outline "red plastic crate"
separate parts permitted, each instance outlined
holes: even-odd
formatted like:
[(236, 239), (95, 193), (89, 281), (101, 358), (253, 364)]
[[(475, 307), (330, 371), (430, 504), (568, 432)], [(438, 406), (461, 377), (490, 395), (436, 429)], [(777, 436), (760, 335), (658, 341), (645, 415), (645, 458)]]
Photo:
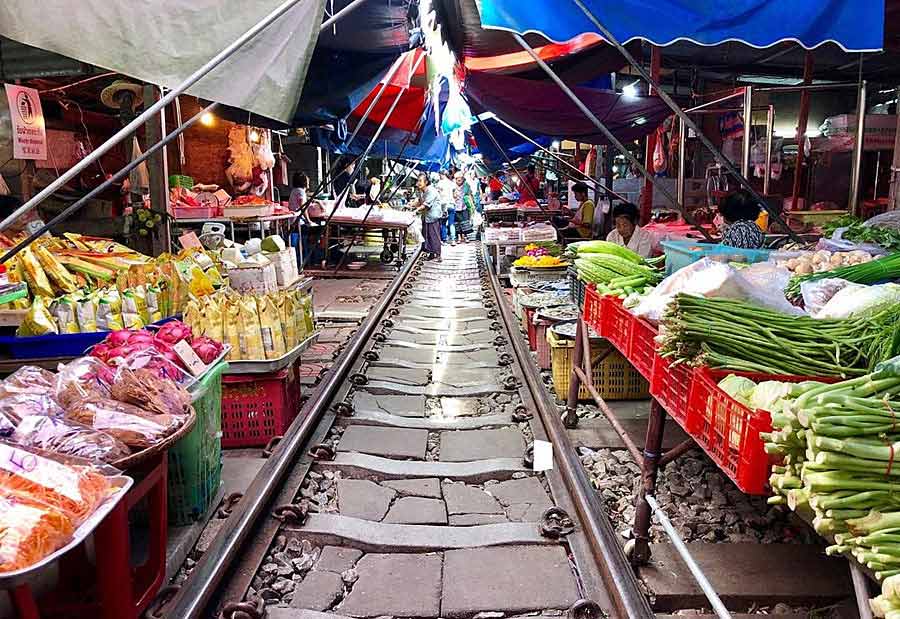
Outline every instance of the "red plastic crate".
[(837, 379), (829, 379), (795, 376), (757, 374), (744, 372), (732, 372), (701, 367), (696, 369), (690, 392), (688, 411), (687, 431), (727, 475), (732, 479), (739, 489), (748, 494), (765, 494), (770, 464), (760, 432), (769, 432), (772, 428), (770, 414), (765, 411), (754, 411), (738, 402), (718, 387), (718, 382), (730, 373), (744, 376), (756, 382), (775, 380), (786, 382), (800, 382), (808, 380), (831, 382)]
[(642, 319), (634, 317), (631, 323), (631, 331), (627, 358), (638, 371), (648, 380), (652, 379), (654, 362), (657, 356), (655, 339), (658, 333), (658, 329), (650, 323)]
[(631, 324), (635, 319), (634, 315), (624, 308), (620, 299), (609, 295), (601, 297), (602, 310), (600, 335), (605, 338), (622, 353), (627, 356), (629, 352), (629, 345), (631, 330)]
[(694, 369), (686, 364), (673, 365), (670, 361), (656, 354), (654, 360), (650, 382), (650, 393), (674, 420), (687, 431), (686, 423), (691, 385), (694, 377)]
[(537, 351), (537, 335), (536, 326), (534, 321), (535, 309), (525, 308), (525, 314), (527, 317), (527, 322), (526, 331), (530, 351)]
[(300, 406), (300, 387), (296, 366), (270, 374), (242, 375), (223, 375), (222, 396), (222, 447), (232, 448), (265, 446), (273, 436), (283, 435), (298, 413)]
[(534, 326), (536, 338), (536, 360), (537, 364), (540, 369), (546, 370), (551, 368), (551, 349), (546, 336), (547, 330), (554, 322), (542, 319), (538, 319)]
[(603, 297), (600, 296), (593, 285), (588, 285), (585, 290), (584, 307), (582, 316), (587, 325), (591, 327), (597, 334), (601, 334), (602, 326), (602, 309), (603, 305), (602, 301)]

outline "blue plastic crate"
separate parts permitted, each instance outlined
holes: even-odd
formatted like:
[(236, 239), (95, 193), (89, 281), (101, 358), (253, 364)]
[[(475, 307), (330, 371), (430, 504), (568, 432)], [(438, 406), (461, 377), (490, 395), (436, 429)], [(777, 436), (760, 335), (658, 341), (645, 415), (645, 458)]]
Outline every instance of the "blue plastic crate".
[[(101, 342), (110, 333), (105, 331), (98, 331), (89, 333), (61, 334), (52, 334), (40, 336), (0, 336), (0, 352), (14, 359), (30, 359), (64, 357), (76, 357), (84, 355), (89, 348)], [(176, 318), (176, 315), (152, 324), (158, 326)]]
[(705, 257), (709, 257), (729, 262), (736, 262), (753, 263), (768, 261), (772, 250), (762, 249), (746, 249), (736, 248), (719, 244), (713, 244), (689, 241), (664, 241), (660, 244), (664, 247), (666, 259), (666, 274), (668, 275)]

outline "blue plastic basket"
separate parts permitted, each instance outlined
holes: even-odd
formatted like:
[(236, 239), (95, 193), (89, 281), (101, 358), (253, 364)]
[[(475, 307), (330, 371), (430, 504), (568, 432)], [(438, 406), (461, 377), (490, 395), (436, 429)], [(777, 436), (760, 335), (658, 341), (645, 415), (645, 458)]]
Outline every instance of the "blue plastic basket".
[[(0, 336), (0, 352), (14, 359), (30, 359), (64, 357), (76, 357), (84, 355), (89, 348), (101, 342), (110, 333), (105, 331), (69, 334), (53, 334), (38, 336)], [(177, 318), (178, 316), (172, 316), (152, 324), (158, 326)]]
[(763, 262), (769, 259), (772, 250), (762, 249), (744, 249), (715, 244), (686, 241), (664, 241), (660, 244), (664, 247), (666, 259), (666, 274), (668, 275), (705, 257), (709, 257), (730, 262), (739, 262), (750, 263)]

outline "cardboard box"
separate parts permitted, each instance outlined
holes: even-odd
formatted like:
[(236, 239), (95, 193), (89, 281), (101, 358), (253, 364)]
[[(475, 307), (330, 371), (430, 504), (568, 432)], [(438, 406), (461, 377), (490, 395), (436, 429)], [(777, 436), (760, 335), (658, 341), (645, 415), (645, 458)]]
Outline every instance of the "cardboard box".
[(278, 287), (275, 264), (268, 264), (264, 266), (258, 266), (238, 268), (228, 270), (228, 275), (231, 287), (238, 292), (244, 294), (263, 294), (276, 291)]
[(291, 285), (298, 279), (299, 275), (296, 252), (292, 247), (277, 253), (265, 254), (271, 261), (275, 268), (276, 278), (278, 286), (283, 287)]

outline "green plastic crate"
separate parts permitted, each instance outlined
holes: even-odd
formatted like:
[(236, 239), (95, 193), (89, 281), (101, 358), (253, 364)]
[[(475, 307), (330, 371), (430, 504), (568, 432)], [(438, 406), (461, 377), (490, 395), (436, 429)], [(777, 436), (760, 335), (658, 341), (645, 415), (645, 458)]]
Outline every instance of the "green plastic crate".
[(191, 189), (195, 184), (193, 177), (182, 175), (170, 175), (168, 179), (169, 187), (172, 188), (184, 188)]
[(225, 362), (221, 362), (209, 371), (200, 381), (193, 393), (193, 404), (197, 418), (194, 428), (168, 451), (168, 519), (171, 526), (183, 526), (201, 519), (209, 508), (219, 489), (221, 478), (222, 457), (221, 452), (221, 421), (222, 375), (229, 365)]

